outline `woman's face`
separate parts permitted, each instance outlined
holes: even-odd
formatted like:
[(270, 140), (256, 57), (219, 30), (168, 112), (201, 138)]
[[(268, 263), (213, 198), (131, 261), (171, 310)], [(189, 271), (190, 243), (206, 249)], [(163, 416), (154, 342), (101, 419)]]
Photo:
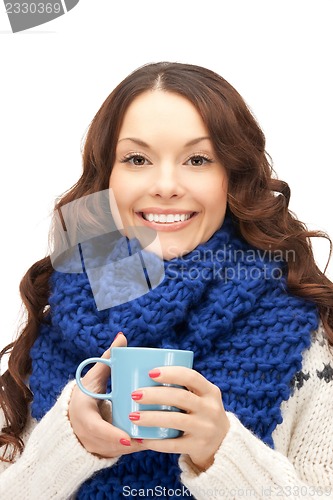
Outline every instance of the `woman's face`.
[(226, 211), (228, 182), (225, 169), (217, 159), (207, 130), (198, 112), (191, 102), (176, 93), (155, 90), (145, 92), (136, 98), (127, 109), (120, 132), (116, 150), (116, 158), (110, 178), (109, 186), (113, 191), (122, 223), (124, 228), (144, 226), (153, 229), (157, 233), (164, 259), (168, 260), (187, 253), (194, 249), (201, 243), (206, 242), (223, 223)]

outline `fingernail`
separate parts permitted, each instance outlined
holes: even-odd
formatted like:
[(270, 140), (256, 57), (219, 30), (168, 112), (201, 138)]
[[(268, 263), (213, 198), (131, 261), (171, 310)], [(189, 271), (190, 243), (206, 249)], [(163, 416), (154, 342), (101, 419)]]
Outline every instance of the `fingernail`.
[(117, 339), (119, 335), (123, 335), (123, 332), (118, 332), (114, 340), (116, 340)]
[(143, 395), (144, 394), (140, 391), (133, 391), (131, 395), (132, 399), (136, 401), (142, 399)]
[(149, 375), (151, 378), (155, 378), (159, 377), (161, 373), (160, 370), (156, 369), (152, 369), (154, 370), (149, 371)]
[(143, 439), (139, 438), (135, 438), (134, 440), (139, 443), (143, 443)]
[(130, 440), (123, 438), (121, 440), (120, 438), (120, 443), (125, 446), (130, 446), (131, 444)]
[(129, 419), (132, 421), (138, 421), (140, 418), (140, 413), (138, 412), (131, 412), (129, 415)]

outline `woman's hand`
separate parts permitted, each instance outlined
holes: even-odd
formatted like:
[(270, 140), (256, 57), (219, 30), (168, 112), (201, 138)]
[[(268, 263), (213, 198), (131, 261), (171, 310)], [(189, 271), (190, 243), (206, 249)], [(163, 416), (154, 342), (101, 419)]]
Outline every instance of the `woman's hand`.
[[(69, 405), (69, 418), (74, 432), (81, 443), (89, 452), (105, 458), (114, 458), (124, 454), (131, 453), (142, 450), (137, 441), (133, 440), (123, 431), (117, 428), (102, 418), (100, 408), (103, 402), (86, 395), (75, 385), (72, 393)], [(96, 363), (86, 374), (82, 379), (83, 386), (93, 392), (106, 392), (107, 381), (110, 377), (110, 368), (102, 363)], [(127, 347), (127, 340), (123, 334), (118, 334), (111, 346), (111, 350), (114, 347)], [(103, 354), (102, 358), (110, 358), (110, 348)]]
[(152, 370), (149, 375), (157, 382), (161, 383), (181, 385), (186, 387), (189, 391), (179, 388), (162, 386), (142, 388), (135, 391), (134, 399), (141, 404), (153, 404), (174, 406), (186, 412), (140, 411), (131, 416), (132, 423), (142, 426), (154, 426), (179, 429), (185, 432), (182, 436), (174, 439), (154, 440), (142, 440), (141, 448), (163, 452), (188, 454), (194, 464), (201, 470), (206, 470), (213, 462), (215, 454), (222, 442), (229, 429), (229, 422), (223, 406), (220, 389), (197, 372), (188, 368), (170, 366)]

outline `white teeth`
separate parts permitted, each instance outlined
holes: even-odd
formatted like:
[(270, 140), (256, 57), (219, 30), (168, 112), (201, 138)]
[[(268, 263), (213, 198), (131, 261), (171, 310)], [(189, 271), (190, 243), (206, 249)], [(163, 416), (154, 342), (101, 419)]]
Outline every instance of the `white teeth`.
[(166, 223), (170, 223), (188, 220), (191, 216), (191, 214), (160, 214), (146, 213), (142, 213), (143, 218), (149, 221), (149, 222)]

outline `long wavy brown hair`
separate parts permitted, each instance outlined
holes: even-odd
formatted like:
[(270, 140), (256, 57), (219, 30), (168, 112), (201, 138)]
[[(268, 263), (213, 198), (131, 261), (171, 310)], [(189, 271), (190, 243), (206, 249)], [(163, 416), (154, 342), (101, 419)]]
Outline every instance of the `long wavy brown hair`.
[[(228, 208), (244, 239), (256, 247), (283, 255), (287, 263), (287, 282), (290, 293), (315, 302), (329, 339), (333, 344), (333, 285), (315, 263), (310, 238), (315, 237), (324, 237), (331, 241), (325, 233), (308, 230), (288, 208), (290, 191), (287, 183), (277, 179), (265, 149), (265, 137), (255, 118), (240, 95), (225, 79), (208, 69), (188, 64), (162, 62), (143, 66), (124, 79), (106, 99), (92, 121), (85, 139), (83, 153), (83, 171), (79, 181), (55, 204), (55, 211), (69, 202), (95, 192), (108, 189), (111, 170), (114, 163), (116, 146), (123, 117), (130, 103), (141, 93), (156, 89), (180, 94), (189, 100), (200, 114), (209, 132), (217, 157), (227, 170), (229, 181)], [(27, 385), (31, 367), (30, 349), (38, 335), (39, 327), (48, 314), (49, 279), (53, 270), (49, 255), (33, 265), (24, 276), (20, 285), (20, 293), (27, 312), (26, 321), (18, 338), (2, 350), (1, 355), (10, 353), (7, 371), (0, 378), (0, 401), (5, 420), (0, 439), (0, 446), (4, 448), (3, 460), (12, 461), (17, 453), (23, 451), (23, 443), (20, 436), (26, 424), (33, 395)], [(294, 258), (288, 260), (291, 251)]]

